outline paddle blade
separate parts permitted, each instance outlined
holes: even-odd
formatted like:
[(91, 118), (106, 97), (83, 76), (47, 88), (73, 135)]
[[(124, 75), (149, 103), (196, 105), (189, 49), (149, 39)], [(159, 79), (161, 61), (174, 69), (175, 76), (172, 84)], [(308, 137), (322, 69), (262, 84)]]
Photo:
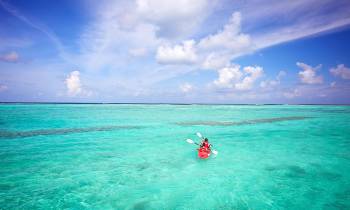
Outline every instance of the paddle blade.
[(212, 153), (215, 155), (219, 154), (218, 153), (218, 151), (214, 150), (212, 150)]
[(186, 141), (191, 144), (194, 144), (194, 141), (190, 139), (187, 139)]
[(204, 137), (200, 134), (202, 133), (197, 132), (196, 134), (199, 138), (203, 138)]

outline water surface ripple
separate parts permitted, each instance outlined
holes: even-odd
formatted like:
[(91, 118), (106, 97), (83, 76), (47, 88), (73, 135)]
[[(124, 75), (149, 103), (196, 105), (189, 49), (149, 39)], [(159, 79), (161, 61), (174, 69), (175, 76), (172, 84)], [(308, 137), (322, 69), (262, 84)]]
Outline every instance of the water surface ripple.
[[(260, 106), (246, 105), (177, 105), (53, 104), (5, 104), (0, 106), (0, 209), (8, 210), (57, 209), (114, 209), (139, 210), (146, 209), (183, 210), (187, 209), (206, 210), (302, 210), (321, 210), (350, 209), (350, 106), (294, 105), (264, 105)], [(200, 142), (195, 132), (201, 132), (204, 137), (208, 137), (218, 154), (205, 160), (198, 159), (197, 145), (186, 143), (187, 138)]]

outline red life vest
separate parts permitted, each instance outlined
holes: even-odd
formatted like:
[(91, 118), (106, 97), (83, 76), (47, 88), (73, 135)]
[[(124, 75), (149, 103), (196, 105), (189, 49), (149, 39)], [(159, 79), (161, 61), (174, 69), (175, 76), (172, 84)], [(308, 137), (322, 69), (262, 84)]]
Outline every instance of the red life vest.
[(202, 144), (204, 148), (205, 148), (209, 149), (210, 145), (208, 142), (203, 142), (203, 144)]

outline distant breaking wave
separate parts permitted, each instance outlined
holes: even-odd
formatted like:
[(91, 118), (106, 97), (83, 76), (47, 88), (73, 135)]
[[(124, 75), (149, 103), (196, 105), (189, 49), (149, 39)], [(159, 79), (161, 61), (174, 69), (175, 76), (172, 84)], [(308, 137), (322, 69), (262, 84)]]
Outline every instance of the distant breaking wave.
[(0, 138), (21, 138), (37, 136), (42, 135), (60, 135), (76, 133), (92, 132), (105, 131), (121, 130), (126, 129), (138, 129), (142, 127), (140, 126), (103, 126), (99, 127), (81, 128), (72, 128), (52, 129), (42, 129), (38, 130), (22, 131), (8, 131), (0, 130)]
[(209, 121), (196, 121), (184, 122), (180, 122), (176, 123), (177, 125), (186, 126), (204, 125), (209, 126), (234, 126), (245, 125), (254, 124), (269, 123), (285, 121), (303, 120), (305, 119), (312, 118), (310, 117), (293, 116), (291, 117), (286, 117), (270, 118), (262, 119), (246, 120), (238, 122), (229, 122)]

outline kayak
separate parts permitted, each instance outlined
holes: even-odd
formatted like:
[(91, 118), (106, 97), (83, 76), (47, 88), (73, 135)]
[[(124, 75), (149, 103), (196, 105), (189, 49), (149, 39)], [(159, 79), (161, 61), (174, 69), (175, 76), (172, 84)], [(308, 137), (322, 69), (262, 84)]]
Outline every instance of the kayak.
[(211, 152), (210, 151), (210, 150), (203, 148), (199, 148), (198, 151), (198, 157), (204, 159), (208, 158), (209, 157)]

